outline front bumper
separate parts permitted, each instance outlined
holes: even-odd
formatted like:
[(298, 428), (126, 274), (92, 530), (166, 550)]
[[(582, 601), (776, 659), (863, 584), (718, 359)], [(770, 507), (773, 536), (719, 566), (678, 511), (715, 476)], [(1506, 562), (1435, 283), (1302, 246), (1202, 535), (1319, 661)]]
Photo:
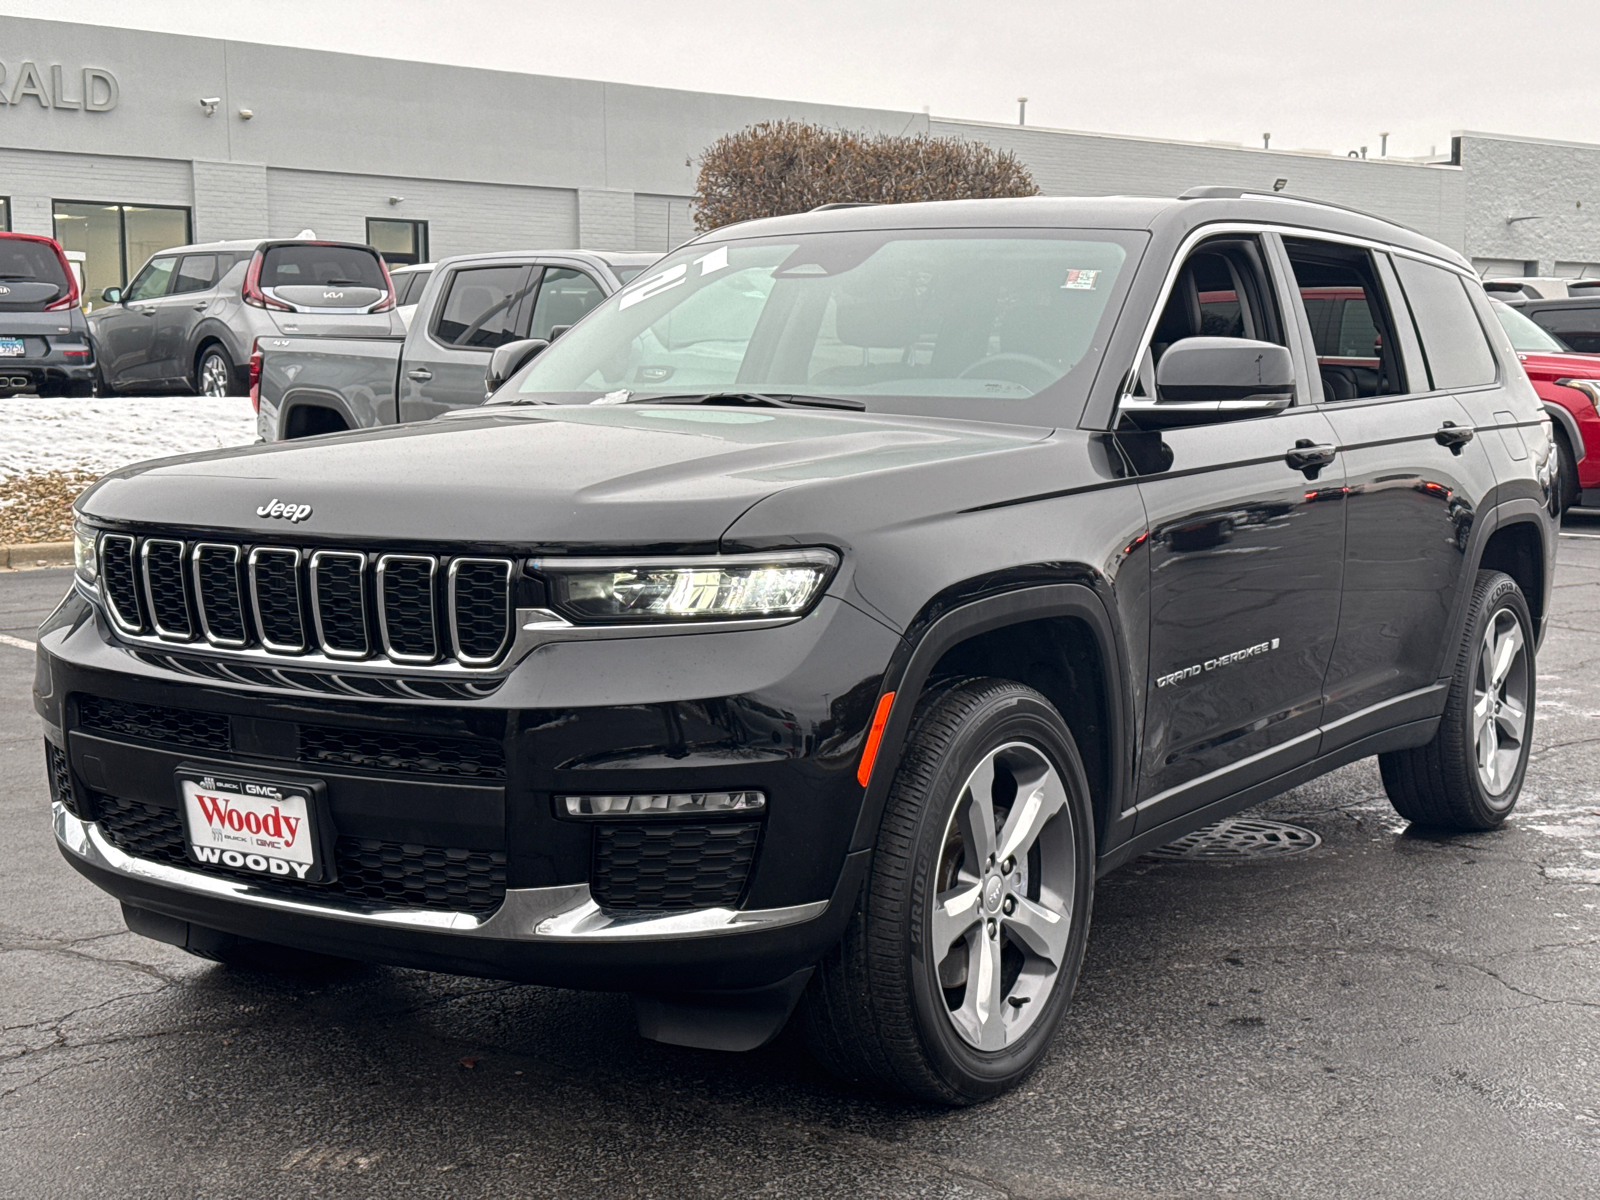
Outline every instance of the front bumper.
[[(98, 609), (74, 592), (41, 631), (36, 705), (71, 777), (85, 793), (174, 815), (173, 764), (182, 759), (229, 772), (313, 774), (325, 781), (336, 835), (473, 848), (504, 855), (504, 897), (489, 911), (451, 911), (321, 892), (302, 896), (271, 885), (127, 852), (96, 820), (80, 819), (58, 803), (54, 816), (57, 843), (72, 866), (130, 907), (234, 935), (384, 963), (554, 985), (644, 992), (761, 987), (814, 963), (838, 937), (850, 915), (866, 857), (847, 853), (862, 797), (853, 772), (878, 682), (860, 664), (886, 661), (896, 638), (880, 624), (839, 601), (784, 629), (540, 647), (483, 700), (397, 702), (307, 695), (186, 676), (115, 638)], [(769, 796), (753, 866), (737, 902), (666, 911), (601, 907), (594, 888), (596, 822), (576, 822), (557, 814), (554, 797), (565, 792), (679, 791), (755, 787)], [(399, 739), (468, 735), (504, 748), (504, 778), (455, 780), (357, 764), (297, 761), (275, 732), (296, 729), (378, 730)], [(82, 697), (210, 714), (232, 730), (232, 742), (197, 750), (83, 726)]]

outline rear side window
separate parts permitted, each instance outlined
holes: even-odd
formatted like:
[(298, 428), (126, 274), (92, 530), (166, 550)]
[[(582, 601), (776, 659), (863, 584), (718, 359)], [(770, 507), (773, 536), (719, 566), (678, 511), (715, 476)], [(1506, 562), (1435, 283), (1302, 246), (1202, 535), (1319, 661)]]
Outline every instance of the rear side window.
[(1600, 307), (1567, 309), (1537, 309), (1527, 314), (1534, 324), (1576, 352), (1583, 353), (1600, 353)]
[(413, 304), (418, 302), (430, 276), (430, 271), (409, 272), (400, 279), (395, 280), (397, 292), (396, 304)]
[(364, 287), (386, 290), (380, 261), (374, 252), (358, 247), (300, 243), (269, 247), (264, 256), (259, 282), (261, 287), (302, 286), (331, 286)]
[(218, 278), (219, 266), (219, 256), (212, 254), (202, 255), (187, 255), (181, 261), (170, 294), (204, 291), (212, 287)]
[(1284, 242), (1314, 346), (1325, 402), (1336, 402), (1402, 394), (1406, 389), (1394, 338), (1386, 337), (1390, 311), (1369, 250), (1307, 238), (1285, 238)]
[(519, 304), (529, 289), (527, 267), (514, 265), (462, 269), (454, 273), (440, 308), (434, 331), (439, 341), (449, 345), (467, 348), (492, 348), (518, 338), (513, 319)]
[(1434, 389), (1469, 387), (1495, 383), (1498, 375), (1496, 361), (1466, 290), (1466, 281), (1452, 271), (1398, 255), (1394, 259), (1423, 348)]
[(48, 244), (20, 238), (0, 237), (0, 289), (0, 309), (42, 311), (47, 304), (67, 294), (69, 283), (55, 250)]
[(546, 270), (535, 304), (528, 336), (535, 338), (548, 338), (553, 327), (572, 325), (604, 299), (604, 295), (597, 284), (587, 275), (576, 270), (551, 268)]

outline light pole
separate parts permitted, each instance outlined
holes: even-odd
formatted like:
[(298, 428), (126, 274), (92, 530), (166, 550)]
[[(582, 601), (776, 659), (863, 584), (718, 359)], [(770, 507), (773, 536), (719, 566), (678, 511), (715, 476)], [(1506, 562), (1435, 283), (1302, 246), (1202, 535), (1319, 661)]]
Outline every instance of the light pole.
[(1018, 126), (1025, 125), (1025, 115), (1028, 98), (1024, 96), (1017, 98), (1019, 107)]

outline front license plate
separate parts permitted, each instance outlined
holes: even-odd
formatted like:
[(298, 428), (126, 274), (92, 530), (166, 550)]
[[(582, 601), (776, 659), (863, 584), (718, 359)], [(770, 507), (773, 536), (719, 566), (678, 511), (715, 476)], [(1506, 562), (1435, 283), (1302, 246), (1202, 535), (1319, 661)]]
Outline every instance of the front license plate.
[(12, 337), (0, 337), (0, 357), (22, 357), (25, 353), (24, 339)]
[(321, 785), (199, 772), (179, 769), (177, 782), (183, 806), (188, 858), (197, 864), (224, 866), (280, 880), (318, 882), (323, 879), (323, 864), (318, 852), (317, 797)]

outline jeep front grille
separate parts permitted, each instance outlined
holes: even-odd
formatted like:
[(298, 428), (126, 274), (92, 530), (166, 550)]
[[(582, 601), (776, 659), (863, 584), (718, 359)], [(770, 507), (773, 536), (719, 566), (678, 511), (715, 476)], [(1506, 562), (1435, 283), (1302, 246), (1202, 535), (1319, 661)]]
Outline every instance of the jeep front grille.
[(283, 657), (314, 655), (345, 662), (380, 661), (414, 665), (454, 662), (478, 670), (500, 662), (513, 639), (515, 564), (509, 558), (447, 557), (409, 553), (375, 554), (351, 550), (281, 547), (105, 533), (100, 539), (102, 593), (112, 621), (122, 633), (169, 643), (237, 650), (251, 649)]

